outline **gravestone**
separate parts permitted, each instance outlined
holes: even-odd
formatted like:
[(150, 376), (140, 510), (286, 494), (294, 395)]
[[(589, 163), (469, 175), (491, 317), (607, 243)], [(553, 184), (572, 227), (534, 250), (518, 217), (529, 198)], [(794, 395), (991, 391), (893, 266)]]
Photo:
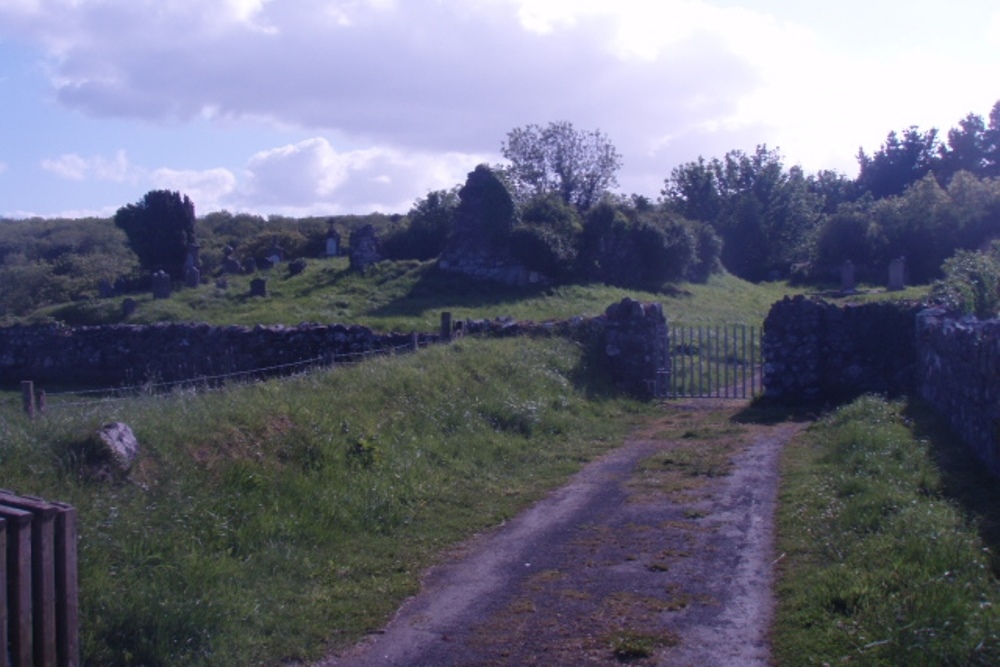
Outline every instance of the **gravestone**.
[(233, 257), (227, 257), (223, 260), (222, 267), (223, 273), (230, 274), (239, 274), (244, 272), (244, 269), (239, 260)]
[(136, 311), (137, 305), (136, 300), (130, 297), (123, 300), (122, 305), (122, 314), (124, 318), (128, 318)]
[(266, 287), (267, 279), (259, 278), (255, 278), (250, 283), (250, 295), (254, 297), (266, 297), (267, 293)]
[(299, 258), (289, 263), (288, 268), (288, 272), (290, 276), (295, 276), (299, 275), (304, 272), (307, 266), (305, 259)]
[(171, 295), (171, 289), (172, 289), (170, 277), (165, 271), (160, 270), (152, 274), (152, 291), (154, 299), (169, 299)]
[(364, 271), (370, 266), (382, 260), (380, 245), (374, 227), (370, 225), (366, 225), (350, 233), (350, 268), (355, 271)]
[(340, 235), (334, 229), (332, 232), (327, 235), (325, 243), (325, 253), (327, 257), (333, 257), (338, 256), (340, 244)]
[(905, 258), (901, 257), (891, 260), (889, 267), (889, 273), (888, 290), (895, 291), (903, 290), (905, 286)]
[(200, 261), (200, 246), (196, 243), (192, 243), (187, 245), (187, 254), (184, 263), (184, 268), (185, 274), (192, 268), (198, 269), (201, 266)]
[(856, 288), (855, 277), (855, 268), (853, 264), (849, 259), (841, 266), (841, 291), (845, 293), (850, 293), (854, 292)]
[(190, 288), (194, 288), (199, 287), (201, 275), (199, 270), (196, 266), (192, 266), (185, 270), (185, 284)]

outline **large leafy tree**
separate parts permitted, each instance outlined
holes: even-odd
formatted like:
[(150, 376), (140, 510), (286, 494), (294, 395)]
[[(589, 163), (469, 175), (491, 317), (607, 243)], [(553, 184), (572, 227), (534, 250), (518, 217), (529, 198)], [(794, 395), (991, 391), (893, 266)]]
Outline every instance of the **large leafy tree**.
[(143, 269), (151, 271), (164, 270), (175, 279), (181, 279), (188, 246), (195, 240), (195, 213), (194, 204), (186, 195), (166, 190), (155, 190), (146, 193), (139, 202), (121, 207), (116, 213), (114, 219), (116, 225), (123, 230)]
[(721, 158), (706, 162), (703, 158), (674, 168), (662, 191), (666, 205), (683, 217), (708, 224), (723, 241), (722, 263), (731, 272), (745, 279), (758, 280), (765, 278), (772, 272), (785, 273), (793, 263), (801, 261), (807, 256), (806, 241), (819, 222), (824, 203), (822, 193), (815, 179), (807, 178), (798, 166), (786, 171), (780, 153), (761, 144), (752, 154), (734, 149)]
[(546, 127), (530, 124), (510, 131), (501, 149), (504, 156), (511, 163), (507, 173), (517, 196), (522, 201), (546, 194), (556, 194), (567, 204), (575, 206), (581, 212), (587, 211), (617, 184), (616, 174), (621, 166), (621, 156), (608, 137), (598, 130), (588, 131), (576, 130), (569, 121), (550, 122)]

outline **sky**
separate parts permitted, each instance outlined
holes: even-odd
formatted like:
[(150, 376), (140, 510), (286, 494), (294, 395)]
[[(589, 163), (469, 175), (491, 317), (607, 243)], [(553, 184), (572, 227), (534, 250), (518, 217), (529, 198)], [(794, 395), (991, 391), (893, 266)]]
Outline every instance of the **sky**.
[(623, 155), (618, 191), (657, 199), (670, 172), (682, 163), (766, 144), (809, 173), (829, 168), (855, 177), (859, 147), (874, 153), (890, 131), (914, 126), (946, 132), (971, 112), (986, 118), (1000, 95), (1000, 8), (994, 0), (839, 0), (835, 2), (786, 0), (0, 0), (0, 218), (108, 216), (154, 189), (176, 190), (192, 197), (199, 215), (218, 210), (296, 216), (405, 212), (429, 191), (459, 186), (478, 163), (502, 164), (501, 146), (510, 129), (565, 120), (581, 131), (601, 130)]

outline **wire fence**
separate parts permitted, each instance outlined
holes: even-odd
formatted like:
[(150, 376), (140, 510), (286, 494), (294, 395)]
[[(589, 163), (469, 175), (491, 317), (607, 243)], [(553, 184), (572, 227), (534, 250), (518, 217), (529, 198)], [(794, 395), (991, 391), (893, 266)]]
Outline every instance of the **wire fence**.
[[(421, 345), (417, 342), (407, 344), (346, 353), (331, 353), (297, 361), (220, 374), (202, 375), (172, 381), (157, 381), (151, 380), (135, 384), (82, 389), (68, 389), (56, 391), (36, 391), (32, 382), (22, 383), (22, 397), (12, 396), (0, 400), (0, 405), (21, 402), (29, 413), (44, 411), (56, 406), (60, 408), (86, 406), (101, 402), (124, 400), (140, 396), (166, 396), (177, 389), (187, 389), (202, 392), (218, 390), (232, 384), (294, 378), (315, 370), (329, 369), (338, 366), (356, 364), (372, 358), (415, 352)], [(25, 390), (24, 385), (31, 385), (30, 390)], [(57, 400), (53, 403), (48, 402), (53, 398)]]

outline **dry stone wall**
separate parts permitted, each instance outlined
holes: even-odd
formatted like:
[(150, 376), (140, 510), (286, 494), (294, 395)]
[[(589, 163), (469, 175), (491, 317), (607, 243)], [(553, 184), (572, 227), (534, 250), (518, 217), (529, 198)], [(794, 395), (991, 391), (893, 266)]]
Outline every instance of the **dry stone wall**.
[(559, 335), (575, 339), (598, 351), (618, 388), (640, 396), (655, 396), (656, 381), (666, 359), (666, 322), (659, 304), (642, 304), (627, 298), (609, 307), (603, 316), (536, 323), (505, 318), (490, 320), (460, 320), (450, 324), (452, 335), (401, 333), (380, 334), (361, 326), (330, 325), (262, 326), (250, 327), (176, 323), (74, 327), (52, 325), (0, 328), (0, 386), (14, 386), (24, 380), (46, 385), (114, 387), (152, 382), (175, 382), (246, 373), (288, 373), (288, 366), (310, 362), (323, 363), (373, 353), (409, 349), (472, 333), (492, 337)]
[(978, 321), (973, 319), (959, 320), (949, 317), (942, 309), (926, 309), (917, 318), (917, 343), (919, 359), (918, 388), (920, 394), (948, 420), (952, 429), (988, 468), (993, 475), (1000, 475), (1000, 320)]
[[(335, 356), (350, 356), (412, 345), (412, 334), (378, 334), (364, 327), (339, 325), (261, 326), (251, 327), (169, 323), (137, 326), (119, 325), (86, 327), (32, 326), (0, 328), (0, 384), (10, 386), (24, 380), (53, 384), (110, 386), (156, 381), (166, 382), (253, 371), (318, 359), (329, 361)], [(435, 335), (419, 334), (418, 341), (422, 346), (437, 339)]]
[(765, 362), (763, 370), (764, 393), (766, 397), (788, 402), (840, 400), (866, 393), (900, 394), (911, 389), (916, 359), (915, 332), (916, 315), (922, 306), (891, 303), (873, 303), (841, 307), (818, 299), (810, 299), (801, 296), (787, 297), (773, 306), (764, 324), (763, 354)]

